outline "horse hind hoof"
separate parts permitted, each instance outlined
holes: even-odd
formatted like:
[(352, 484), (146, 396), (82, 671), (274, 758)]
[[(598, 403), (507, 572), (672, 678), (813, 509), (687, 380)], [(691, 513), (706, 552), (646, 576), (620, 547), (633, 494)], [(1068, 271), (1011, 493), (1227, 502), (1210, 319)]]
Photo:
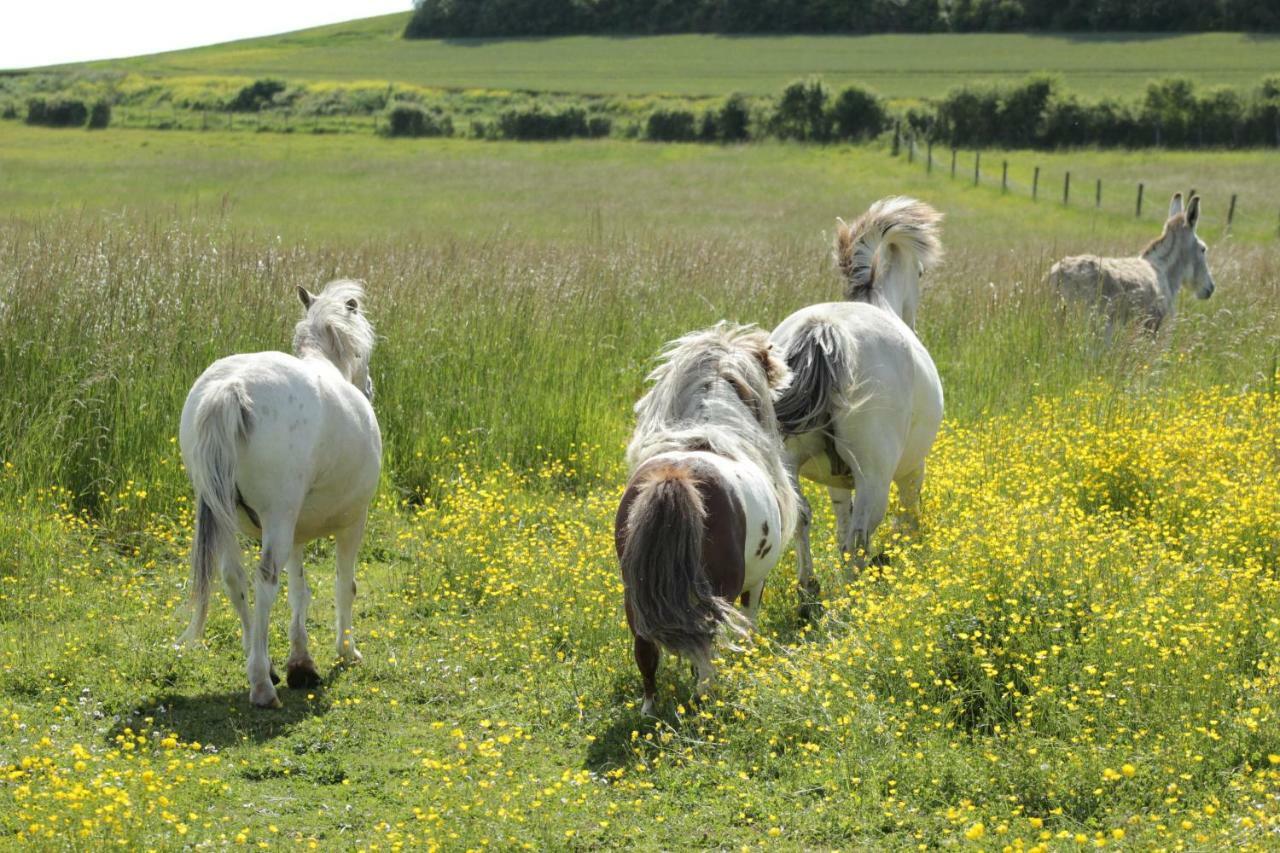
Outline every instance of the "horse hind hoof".
[(321, 677), (312, 666), (304, 664), (288, 667), (286, 676), (288, 687), (292, 689), (313, 689), (319, 687), (322, 682)]
[(279, 698), (273, 686), (269, 691), (250, 690), (250, 701), (253, 706), (265, 709), (279, 709), (283, 707), (283, 703)]

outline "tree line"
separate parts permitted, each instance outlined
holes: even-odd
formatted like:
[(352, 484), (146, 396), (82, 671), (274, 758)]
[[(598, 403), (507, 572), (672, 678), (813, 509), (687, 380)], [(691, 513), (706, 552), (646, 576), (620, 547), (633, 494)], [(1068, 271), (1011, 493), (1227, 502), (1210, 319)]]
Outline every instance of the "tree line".
[(999, 0), (418, 0), (404, 35), (410, 38), (507, 37), (575, 34), (746, 33), (850, 33), (1016, 31), (1022, 30), (1175, 32), (1280, 30), (1280, 5), (1272, 0)]

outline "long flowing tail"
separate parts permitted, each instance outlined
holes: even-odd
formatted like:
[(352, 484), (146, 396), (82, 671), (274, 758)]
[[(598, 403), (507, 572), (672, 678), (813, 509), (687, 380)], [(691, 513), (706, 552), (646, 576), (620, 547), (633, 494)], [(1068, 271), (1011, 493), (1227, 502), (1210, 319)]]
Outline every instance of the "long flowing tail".
[(182, 639), (188, 643), (198, 642), (202, 636), (214, 569), (224, 548), (233, 545), (238, 525), (236, 507), (238, 498), (235, 477), (237, 458), (237, 441), (248, 437), (252, 410), (247, 391), (239, 380), (229, 380), (211, 389), (198, 404), (194, 420), (195, 445), (189, 459), (189, 474), (196, 496), (196, 526), (191, 558), (191, 576), (192, 620)]
[(841, 325), (826, 320), (814, 319), (802, 328), (791, 340), (784, 354), (784, 358), (792, 372), (792, 382), (775, 402), (775, 412), (784, 436), (797, 435), (827, 428), (840, 404), (847, 399), (856, 359), (856, 342)]
[(749, 622), (731, 603), (714, 594), (702, 566), (702, 548), (706, 511), (694, 473), (685, 466), (670, 464), (656, 467), (633, 486), (638, 493), (629, 510), (626, 523), (627, 537), (621, 560), (626, 600), (632, 614), (635, 634), (694, 660), (710, 660), (714, 643), (724, 628), (744, 638), (748, 634)]
[(870, 289), (877, 279), (906, 272), (916, 277), (941, 260), (942, 250), (938, 229), (943, 215), (926, 203), (905, 196), (896, 196), (877, 201), (861, 216), (850, 225), (838, 219), (835, 244), (835, 255), (838, 266), (846, 280), (846, 297), (852, 300)]

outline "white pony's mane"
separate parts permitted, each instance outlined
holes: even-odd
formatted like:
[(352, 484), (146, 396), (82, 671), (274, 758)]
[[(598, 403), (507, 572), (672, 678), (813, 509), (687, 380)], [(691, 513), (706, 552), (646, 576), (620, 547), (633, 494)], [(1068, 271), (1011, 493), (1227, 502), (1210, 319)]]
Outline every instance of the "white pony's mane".
[[(938, 228), (943, 216), (928, 204), (909, 197), (897, 196), (879, 200), (851, 224), (838, 219), (834, 249), (835, 261), (846, 281), (846, 299), (869, 299), (873, 291), (883, 287), (897, 260), (911, 265), (910, 273), (917, 274), (929, 269), (941, 259), (942, 249)], [(902, 252), (906, 257), (898, 260), (893, 257), (893, 252)]]
[(767, 333), (755, 327), (722, 322), (708, 329), (693, 332), (667, 344), (662, 353), (663, 362), (648, 375), (653, 387), (635, 404), (637, 424), (627, 450), (627, 460), (632, 471), (649, 458), (662, 453), (704, 450), (729, 459), (754, 463), (770, 477), (777, 495), (785, 529), (790, 529), (796, 515), (796, 497), (783, 463), (783, 443), (774, 410), (774, 398), (789, 382), (789, 370), (771, 350)]
[(369, 359), (375, 342), (374, 330), (363, 313), (365, 294), (362, 283), (354, 280), (340, 279), (327, 283), (320, 293), (313, 296), (304, 316), (296, 325), (293, 342), (294, 355), (301, 357), (317, 354), (322, 355), (332, 362), (345, 377), (352, 381), (367, 373)]

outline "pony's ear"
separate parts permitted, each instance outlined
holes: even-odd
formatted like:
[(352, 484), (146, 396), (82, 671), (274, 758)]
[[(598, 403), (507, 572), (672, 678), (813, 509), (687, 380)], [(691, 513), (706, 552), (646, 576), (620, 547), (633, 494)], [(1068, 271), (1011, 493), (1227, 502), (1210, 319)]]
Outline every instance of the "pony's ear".
[(297, 289), (298, 298), (305, 309), (309, 309), (314, 301), (316, 297), (304, 287), (298, 284)]
[(766, 340), (759, 344), (755, 354), (760, 361), (764, 369), (768, 386), (771, 390), (777, 390), (783, 388), (790, 382), (791, 372), (785, 361), (778, 354), (772, 343)]
[(1200, 216), (1200, 197), (1196, 196), (1191, 198), (1186, 214), (1186, 219), (1190, 228), (1194, 231), (1198, 223)]
[(1170, 204), (1168, 217), (1171, 218), (1183, 212), (1183, 196), (1181, 192), (1176, 192), (1173, 196)]

